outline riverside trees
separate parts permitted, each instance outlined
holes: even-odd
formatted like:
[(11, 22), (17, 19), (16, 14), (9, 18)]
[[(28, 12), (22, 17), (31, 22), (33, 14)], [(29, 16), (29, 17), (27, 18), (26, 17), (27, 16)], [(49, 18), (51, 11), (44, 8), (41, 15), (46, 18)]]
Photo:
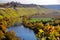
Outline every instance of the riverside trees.
[[(22, 40), (20, 38), (16, 36), (14, 31), (10, 31), (8, 32), (6, 31), (8, 27), (9, 27), (13, 26), (15, 22), (20, 18), (18, 16), (20, 15), (16, 14), (16, 12), (12, 9), (6, 8), (4, 9), (0, 9), (0, 40)], [(16, 18), (17, 16), (17, 20)], [(11, 12), (11, 10), (12, 10), (12, 11)]]
[(33, 30), (36, 36), (39, 40), (60, 40), (60, 23), (59, 25), (60, 21), (56, 21), (58, 20), (56, 19), (52, 21), (46, 21), (46, 24), (45, 22), (44, 24), (45, 21), (42, 21), (30, 22), (30, 19), (24, 18), (23, 22), (24, 26)]

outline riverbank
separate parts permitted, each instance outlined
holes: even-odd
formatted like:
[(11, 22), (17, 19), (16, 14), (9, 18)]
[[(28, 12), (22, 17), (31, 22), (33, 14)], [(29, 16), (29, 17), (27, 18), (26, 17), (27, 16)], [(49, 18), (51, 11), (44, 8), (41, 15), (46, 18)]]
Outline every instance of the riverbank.
[(16, 26), (14, 26), (7, 29), (7, 31), (13, 30), (16, 34), (17, 36), (22, 38), (24, 40), (36, 40), (36, 37), (34, 31), (28, 28), (26, 28), (22, 25), (18, 26), (14, 27)]

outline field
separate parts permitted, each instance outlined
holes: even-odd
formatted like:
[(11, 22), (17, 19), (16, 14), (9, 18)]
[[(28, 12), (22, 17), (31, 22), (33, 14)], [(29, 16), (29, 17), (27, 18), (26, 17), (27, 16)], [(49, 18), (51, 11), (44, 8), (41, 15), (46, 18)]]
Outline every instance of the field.
[(41, 21), (53, 21), (55, 19), (49, 18), (34, 18), (30, 19), (30, 22), (34, 22)]

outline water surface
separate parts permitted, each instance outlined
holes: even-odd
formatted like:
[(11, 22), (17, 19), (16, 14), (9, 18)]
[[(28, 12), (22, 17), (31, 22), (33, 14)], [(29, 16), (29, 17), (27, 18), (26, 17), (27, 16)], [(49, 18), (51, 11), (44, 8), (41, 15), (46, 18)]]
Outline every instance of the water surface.
[(22, 24), (21, 26), (13, 27), (9, 27), (11, 28), (7, 29), (7, 31), (14, 30), (15, 31), (17, 36), (22, 38), (24, 40), (36, 40), (36, 39), (35, 35), (33, 31), (27, 28), (25, 28)]

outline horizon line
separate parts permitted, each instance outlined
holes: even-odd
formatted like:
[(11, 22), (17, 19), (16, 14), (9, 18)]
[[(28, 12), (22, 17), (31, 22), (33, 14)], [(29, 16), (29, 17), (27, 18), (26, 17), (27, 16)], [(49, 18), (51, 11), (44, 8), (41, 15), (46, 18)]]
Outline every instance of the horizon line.
[[(35, 4), (37, 5), (60, 5), (60, 3), (53, 4), (49, 4), (43, 3), (44, 4)], [(15, 1), (11, 1), (11, 2), (15, 2), (23, 4), (34, 4), (36, 3), (23, 3)], [(0, 2), (0, 4), (5, 3), (11, 3), (9, 2)]]

